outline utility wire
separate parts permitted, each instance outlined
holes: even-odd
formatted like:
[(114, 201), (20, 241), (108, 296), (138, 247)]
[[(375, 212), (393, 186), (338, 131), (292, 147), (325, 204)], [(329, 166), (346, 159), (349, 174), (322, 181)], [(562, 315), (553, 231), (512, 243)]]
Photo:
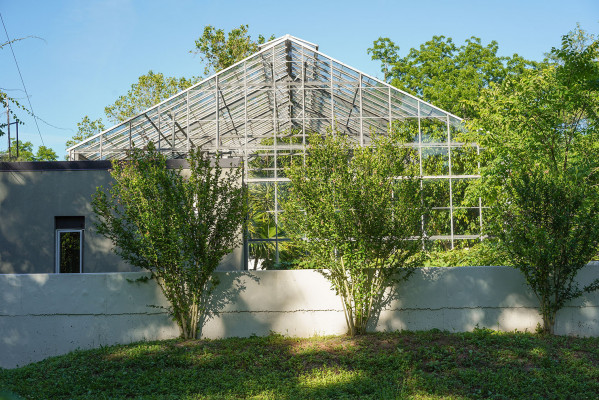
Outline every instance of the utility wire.
[(45, 145), (39, 126), (37, 119), (38, 119), (34, 112), (24, 81), (13, 49), (12, 43), (9, 36), (3, 19), (0, 12), (0, 19), (4, 28), (8, 42), (20, 77), (29, 105), (31, 113), (34, 119), (37, 129), (39, 135), (42, 143), (45, 147)]

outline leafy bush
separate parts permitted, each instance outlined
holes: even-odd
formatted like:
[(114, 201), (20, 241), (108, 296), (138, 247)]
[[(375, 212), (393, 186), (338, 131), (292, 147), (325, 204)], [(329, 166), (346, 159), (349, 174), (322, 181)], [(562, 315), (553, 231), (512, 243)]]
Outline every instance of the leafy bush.
[(202, 324), (212, 311), (208, 306), (209, 297), (218, 282), (213, 273), (222, 258), (241, 243), (241, 226), (245, 216), (245, 190), (241, 185), (241, 168), (232, 168), (224, 173), (220, 164), (220, 157), (211, 160), (208, 155), (197, 150), (189, 153), (189, 176), (185, 178), (181, 171), (166, 168), (166, 157), (150, 144), (146, 150), (135, 149), (128, 153), (128, 159), (114, 162), (111, 172), (114, 182), (108, 192), (100, 187), (93, 198), (93, 208), (99, 219), (96, 226), (99, 233), (111, 239), (119, 255), (132, 265), (151, 271), (171, 305), (170, 312), (181, 329), (182, 338), (197, 338)]

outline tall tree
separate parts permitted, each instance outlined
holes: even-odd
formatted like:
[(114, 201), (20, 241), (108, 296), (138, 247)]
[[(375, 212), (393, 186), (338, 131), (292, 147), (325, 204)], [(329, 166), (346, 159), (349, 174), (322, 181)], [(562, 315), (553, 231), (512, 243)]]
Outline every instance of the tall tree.
[(464, 101), (477, 99), (482, 89), (488, 88), (491, 83), (501, 83), (507, 76), (518, 75), (529, 68), (536, 67), (537, 63), (527, 60), (515, 54), (511, 57), (498, 56), (498, 44), (494, 41), (485, 46), (480, 38), (472, 37), (466, 40), (464, 45), (458, 47), (452, 39), (444, 36), (434, 36), (431, 40), (424, 43), (418, 49), (412, 48), (404, 58), (399, 55), (400, 48), (390, 38), (380, 38), (367, 50), (374, 60), (380, 61), (385, 81), (400, 89), (417, 96), (441, 108), (464, 118), (473, 118), (476, 114), (476, 109)]
[[(215, 73), (228, 67), (258, 51), (259, 45), (265, 43), (266, 39), (263, 35), (259, 35), (257, 41), (253, 41), (248, 33), (249, 25), (243, 25), (233, 29), (227, 34), (221, 29), (217, 29), (209, 25), (204, 28), (203, 35), (195, 41), (195, 49), (190, 52), (200, 55), (201, 59), (205, 64), (204, 74), (208, 75)], [(273, 40), (274, 36), (272, 34), (269, 40)]]
[(587, 292), (599, 289), (599, 279), (584, 288), (579, 288), (575, 281), (578, 271), (590, 261), (599, 244), (599, 160), (596, 155), (599, 148), (599, 41), (593, 40), (585, 46), (580, 46), (580, 31), (563, 36), (561, 47), (552, 49), (551, 54), (552, 63), (537, 71), (528, 71), (518, 76), (508, 77), (499, 85), (492, 86), (476, 103), (479, 117), (469, 123), (470, 139), (477, 142), (484, 148), (482, 178), (479, 182), (480, 191), (491, 209), (489, 232), (498, 237), (509, 258), (510, 264), (522, 272), (528, 284), (538, 298), (545, 332), (554, 332), (557, 312), (569, 301)]
[(363, 334), (377, 311), (387, 299), (388, 289), (396, 283), (407, 278), (414, 269), (409, 260), (421, 247), (421, 220), (424, 210), (421, 200), (415, 150), (405, 145), (407, 138), (393, 131), (387, 136), (376, 137), (373, 147), (362, 147), (351, 144), (347, 138), (338, 134), (328, 135), (323, 139), (316, 135), (310, 137), (305, 163), (295, 163), (286, 169), (286, 175), (291, 181), (288, 198), (283, 204), (284, 223), (293, 239), (302, 250), (309, 265), (324, 268), (323, 272), (342, 301), (349, 335)]
[(92, 120), (86, 115), (81, 121), (77, 123), (77, 132), (71, 139), (66, 142), (66, 149), (92, 136), (105, 130), (105, 127), (102, 121), (102, 117), (96, 120)]
[(172, 306), (170, 311), (181, 330), (182, 338), (197, 338), (200, 333), (202, 321), (212, 312), (208, 305), (209, 298), (218, 281), (213, 273), (222, 258), (241, 243), (240, 231), (245, 214), (245, 190), (241, 184), (242, 170), (238, 167), (223, 171), (217, 156), (216, 161), (200, 151), (193, 151), (189, 157), (189, 175), (166, 168), (166, 157), (150, 144), (147, 150), (135, 149), (129, 152), (127, 160), (113, 162), (112, 175), (114, 182), (108, 191), (99, 188), (92, 201), (94, 212), (99, 216), (98, 232), (112, 240), (119, 255), (132, 265), (151, 271)]

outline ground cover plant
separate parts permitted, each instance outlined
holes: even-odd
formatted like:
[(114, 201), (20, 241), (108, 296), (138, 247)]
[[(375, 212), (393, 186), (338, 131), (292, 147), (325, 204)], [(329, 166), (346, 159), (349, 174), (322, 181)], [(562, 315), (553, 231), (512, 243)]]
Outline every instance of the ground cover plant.
[(11, 391), (27, 399), (236, 399), (241, 398), (264, 399), (552, 399), (595, 399), (599, 390), (599, 338), (581, 338), (523, 333), (501, 333), (477, 328), (474, 332), (453, 334), (437, 331), (368, 334), (356, 337), (320, 337), (301, 339), (273, 335), (266, 337), (236, 338), (220, 340), (172, 340), (106, 347), (95, 350), (79, 351), (13, 370), (0, 370), (0, 390)]

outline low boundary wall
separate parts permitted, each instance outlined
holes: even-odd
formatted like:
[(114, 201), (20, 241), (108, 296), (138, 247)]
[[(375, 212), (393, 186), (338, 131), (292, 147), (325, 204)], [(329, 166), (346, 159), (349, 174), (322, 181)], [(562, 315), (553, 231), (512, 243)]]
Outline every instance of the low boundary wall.
[[(118, 343), (175, 338), (179, 333), (177, 326), (161, 308), (147, 307), (168, 305), (155, 281), (140, 282), (135, 280), (148, 273), (106, 273), (102, 274), (0, 274), (0, 367), (11, 368), (77, 349), (91, 348)], [(435, 328), (451, 331), (469, 331), (477, 326), (506, 331), (534, 331), (541, 319), (537, 311), (538, 301), (526, 286), (520, 272), (506, 267), (458, 267), (454, 268), (422, 268), (399, 287), (400, 297), (390, 302), (372, 327), (377, 330), (426, 330)], [(219, 272), (221, 283), (214, 296), (215, 306), (221, 310), (219, 315), (207, 321), (202, 331), (203, 337), (216, 338), (270, 334), (274, 332), (292, 336), (306, 336), (344, 333), (346, 329), (341, 303), (324, 277), (316, 270)], [(558, 313), (556, 332), (563, 335), (599, 336), (599, 292), (580, 297)], [(584, 268), (577, 278), (582, 285), (599, 276), (599, 263), (593, 263)]]

